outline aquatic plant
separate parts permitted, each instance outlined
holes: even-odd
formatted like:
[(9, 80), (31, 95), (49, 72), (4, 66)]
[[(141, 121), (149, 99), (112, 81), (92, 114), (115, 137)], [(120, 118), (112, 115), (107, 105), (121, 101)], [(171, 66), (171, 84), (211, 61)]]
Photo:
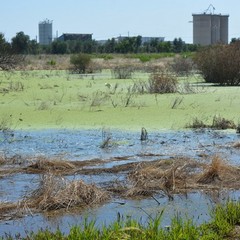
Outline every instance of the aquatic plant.
[(94, 220), (89, 220), (85, 218), (81, 225), (71, 227), (70, 232), (67, 234), (62, 233), (59, 229), (54, 232), (48, 230), (40, 230), (36, 232), (27, 233), (27, 236), (22, 238), (20, 235), (14, 236), (7, 234), (5, 239), (11, 240), (14, 239), (31, 239), (36, 240), (49, 239), (53, 240), (58, 239), (58, 240), (73, 239), (103, 240), (110, 239), (124, 239), (139, 240), (143, 239), (154, 240), (179, 240), (190, 239), (194, 240), (219, 239), (239, 239), (239, 232), (236, 230), (237, 226), (240, 222), (240, 203), (229, 201), (227, 203), (218, 205), (210, 211), (211, 219), (209, 222), (198, 225), (188, 218), (184, 219), (178, 214), (174, 216), (169, 226), (162, 226), (161, 220), (163, 211), (161, 212), (153, 218), (149, 218), (148, 222), (144, 224), (132, 218), (119, 215), (117, 220), (109, 225), (104, 225), (99, 228)]

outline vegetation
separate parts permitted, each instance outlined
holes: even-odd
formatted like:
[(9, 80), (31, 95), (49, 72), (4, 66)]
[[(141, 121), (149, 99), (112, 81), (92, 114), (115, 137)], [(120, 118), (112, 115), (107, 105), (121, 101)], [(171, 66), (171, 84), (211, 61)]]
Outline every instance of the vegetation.
[(224, 239), (238, 239), (240, 234), (238, 226), (240, 222), (240, 203), (229, 201), (225, 204), (218, 204), (211, 212), (212, 219), (208, 223), (204, 223), (198, 226), (190, 219), (183, 219), (176, 215), (172, 220), (171, 225), (164, 228), (161, 224), (162, 212), (154, 218), (149, 218), (148, 223), (144, 224), (131, 218), (119, 215), (117, 220), (108, 226), (104, 225), (100, 228), (96, 226), (95, 221), (88, 221), (88, 219), (84, 220), (81, 226), (73, 226), (68, 234), (64, 234), (59, 230), (52, 232), (49, 230), (41, 230), (36, 233), (29, 233), (26, 237), (6, 235), (6, 239), (10, 240), (15, 239), (34, 239), (38, 240), (47, 239), (52, 240), (56, 239), (60, 240), (75, 239), (99, 239), (97, 240), (106, 239), (133, 239), (165, 240), (194, 239), (198, 240), (215, 239), (219, 240)]
[(191, 44), (187, 44), (180, 38), (175, 38), (171, 43), (170, 41), (166, 42), (161, 41), (157, 38), (153, 38), (148, 42), (142, 42), (142, 36), (130, 37), (120, 37), (120, 39), (114, 39), (116, 38), (109, 39), (104, 43), (100, 43), (94, 40), (83, 40), (63, 41), (55, 40), (49, 45), (39, 45), (36, 40), (30, 40), (30, 37), (21, 31), (17, 33), (11, 40), (10, 44), (16, 53), (21, 54), (72, 54), (85, 53), (89, 54), (96, 53), (115, 53), (119, 54), (136, 53), (172, 53), (191, 52), (196, 51), (199, 47), (196, 45)]
[(158, 93), (162, 94), (167, 93), (176, 93), (177, 89), (177, 80), (173, 75), (168, 72), (162, 71), (159, 72), (151, 74), (149, 80), (149, 93)]
[(196, 54), (195, 61), (204, 78), (207, 83), (212, 83), (223, 86), (225, 85), (230, 86), (235, 86), (240, 85), (240, 42), (236, 40), (236, 42), (229, 45), (219, 45), (211, 46), (204, 48)]
[(91, 60), (91, 59), (90, 55), (84, 54), (75, 54), (77, 55), (72, 55), (70, 58), (70, 62), (72, 66), (70, 69), (73, 73), (86, 73), (87, 70), (90, 64)]
[(216, 116), (213, 116), (212, 124), (210, 125), (209, 125), (205, 123), (201, 120), (195, 117), (192, 122), (191, 124), (187, 124), (187, 127), (190, 128), (210, 128), (219, 130), (232, 129), (236, 129), (238, 132), (238, 127), (236, 125), (233, 120), (229, 120), (223, 117), (215, 115)]
[(8, 43), (6, 41), (3, 34), (0, 33), (0, 70), (10, 70), (14, 69), (23, 61), (23, 57), (21, 56), (17, 55), (16, 49)]

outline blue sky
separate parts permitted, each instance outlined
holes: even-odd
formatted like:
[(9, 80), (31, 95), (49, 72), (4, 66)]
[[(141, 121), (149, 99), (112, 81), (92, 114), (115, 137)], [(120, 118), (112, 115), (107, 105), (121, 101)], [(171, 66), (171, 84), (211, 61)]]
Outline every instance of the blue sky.
[(176, 37), (180, 37), (188, 43), (192, 43), (192, 13), (202, 13), (212, 4), (215, 8), (214, 13), (229, 14), (229, 40), (234, 37), (240, 37), (240, 0), (181, 0), (105, 0), (21, 0), (9, 0), (1, 2), (0, 32), (4, 33), (5, 36), (8, 41), (18, 32), (22, 31), (34, 40), (38, 34), (38, 23), (45, 19), (53, 20), (53, 35), (56, 36), (58, 31), (58, 37), (63, 33), (92, 33), (94, 39), (100, 40), (120, 36), (137, 36), (135, 35), (158, 37), (165, 37), (166, 40), (172, 40)]

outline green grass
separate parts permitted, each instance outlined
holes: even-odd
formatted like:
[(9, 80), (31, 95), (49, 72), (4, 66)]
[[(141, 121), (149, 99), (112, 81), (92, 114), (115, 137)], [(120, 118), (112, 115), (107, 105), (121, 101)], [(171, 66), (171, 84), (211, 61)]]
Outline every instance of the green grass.
[[(239, 121), (240, 89), (237, 87), (219, 87), (200, 85), (194, 85), (194, 91), (190, 93), (160, 94), (135, 93), (131, 90), (134, 84), (148, 80), (148, 74), (144, 73), (135, 73), (132, 79), (113, 79), (110, 71), (104, 71), (100, 74), (86, 76), (72, 75), (65, 71), (31, 71), (27, 72), (16, 72), (9, 74), (0, 71), (0, 129), (2, 128), (1, 122), (4, 122), (4, 127), (18, 129), (68, 128), (99, 128), (106, 127), (129, 130), (139, 130), (142, 126), (149, 130), (174, 129), (184, 129), (195, 117), (207, 124), (211, 124), (214, 116), (220, 116), (232, 120), (237, 124)], [(191, 84), (199, 80), (200, 78), (190, 77), (187, 81)], [(186, 83), (186, 78), (180, 78), (180, 84)], [(109, 82), (112, 86), (110, 89), (104, 85)]]
[[(95, 221), (88, 221), (86, 218), (80, 226), (73, 226), (68, 234), (64, 235), (60, 230), (53, 232), (47, 230), (29, 234), (25, 239), (43, 240), (49, 239), (53, 240), (56, 239), (60, 240), (67, 239), (81, 239), (92, 240), (123, 239), (142, 240), (140, 239), (153, 240), (183, 240), (187, 239), (196, 240), (203, 239), (201, 240), (212, 239), (239, 239), (240, 235), (240, 232), (235, 229), (240, 222), (240, 203), (230, 201), (223, 205), (217, 205), (211, 212), (212, 219), (208, 223), (204, 223), (200, 225), (195, 224), (191, 219), (186, 219), (184, 220), (178, 216), (175, 216), (172, 220), (171, 225), (167, 227), (162, 227), (161, 224), (162, 213), (154, 219), (149, 219), (148, 223), (144, 224), (129, 217), (126, 218), (119, 216), (117, 220), (108, 226), (104, 225), (100, 228), (96, 226)], [(15, 239), (12, 235), (6, 239)], [(22, 239), (21, 236), (17, 236), (16, 239)]]

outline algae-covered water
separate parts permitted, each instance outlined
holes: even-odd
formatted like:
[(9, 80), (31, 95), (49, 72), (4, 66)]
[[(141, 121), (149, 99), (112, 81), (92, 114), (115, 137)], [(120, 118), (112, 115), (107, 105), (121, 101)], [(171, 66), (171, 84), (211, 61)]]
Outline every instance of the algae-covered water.
[[(148, 132), (148, 141), (140, 141), (140, 132), (130, 132), (107, 129), (89, 130), (53, 130), (25, 131), (21, 130), (0, 132), (0, 155), (14, 160), (12, 167), (26, 164), (24, 160), (40, 156), (48, 158), (75, 161), (82, 161), (96, 159), (105, 160), (120, 157), (127, 157), (127, 162), (138, 162), (159, 159), (170, 159), (174, 157), (188, 157), (197, 161), (209, 161), (210, 156), (219, 155), (231, 164), (238, 166), (240, 162), (239, 155), (240, 149), (232, 146), (240, 141), (240, 136), (234, 132), (205, 130), (197, 131), (160, 131)], [(240, 191), (212, 191), (211, 194), (198, 191), (193, 191), (185, 195), (177, 193), (172, 200), (160, 192), (152, 198), (129, 200), (116, 197), (101, 205), (91, 208), (72, 212), (64, 210), (57, 214), (50, 214), (34, 213), (27, 211), (19, 218), (6, 218), (0, 222), (0, 237), (9, 232), (12, 234), (19, 233), (23, 235), (30, 231), (48, 228), (52, 230), (59, 228), (64, 232), (68, 232), (71, 225), (81, 224), (85, 217), (96, 220), (96, 225), (108, 224), (117, 219), (118, 215), (131, 216), (145, 223), (152, 217), (164, 210), (162, 222), (163, 226), (169, 225), (172, 217), (177, 214), (190, 217), (197, 223), (209, 220), (209, 211), (216, 202), (221, 202), (230, 198), (238, 200)], [(18, 173), (0, 176), (0, 202), (17, 202), (36, 188), (39, 182), (39, 174), (29, 174)], [(77, 174), (73, 176), (66, 176), (70, 179), (81, 179), (88, 183), (94, 183), (101, 187), (104, 183), (125, 178), (124, 174), (89, 175)], [(108, 162), (100, 166), (106, 168), (126, 163), (122, 160)], [(107, 137), (110, 137), (109, 145), (104, 148), (100, 147)], [(0, 165), (1, 170), (10, 166)]]

